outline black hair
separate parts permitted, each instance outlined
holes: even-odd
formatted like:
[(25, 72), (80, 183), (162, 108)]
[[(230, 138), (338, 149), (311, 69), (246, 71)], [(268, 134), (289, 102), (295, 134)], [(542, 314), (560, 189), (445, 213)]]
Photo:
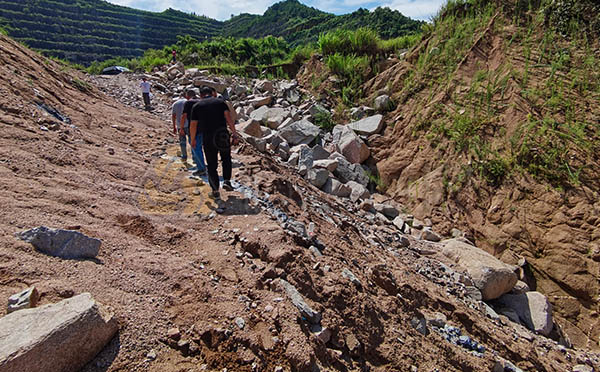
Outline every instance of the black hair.
[(212, 95), (212, 92), (215, 90), (212, 88), (207, 86), (203, 86), (200, 90), (200, 94), (202, 97)]

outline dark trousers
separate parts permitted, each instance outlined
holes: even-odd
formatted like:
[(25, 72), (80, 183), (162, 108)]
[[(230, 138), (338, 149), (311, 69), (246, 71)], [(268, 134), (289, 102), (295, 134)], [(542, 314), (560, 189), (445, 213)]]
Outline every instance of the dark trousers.
[(229, 134), (226, 128), (215, 132), (208, 132), (204, 133), (204, 139), (203, 143), (204, 153), (206, 159), (209, 183), (213, 191), (218, 191), (220, 187), (219, 176), (217, 169), (218, 165), (218, 155), (220, 155), (223, 172), (223, 179), (227, 181), (231, 180), (232, 172), (232, 166), (230, 140)]
[(145, 106), (148, 107), (150, 106), (150, 94), (148, 93), (143, 93), (143, 98)]

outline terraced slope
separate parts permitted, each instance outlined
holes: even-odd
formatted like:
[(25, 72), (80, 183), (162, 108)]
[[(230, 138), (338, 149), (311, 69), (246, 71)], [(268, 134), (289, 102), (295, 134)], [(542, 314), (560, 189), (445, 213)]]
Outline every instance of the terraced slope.
[(263, 16), (243, 14), (223, 22), (170, 9), (160, 13), (150, 12), (114, 5), (102, 0), (0, 0), (0, 27), (5, 28), (10, 36), (25, 44), (48, 54), (79, 63), (87, 64), (95, 60), (99, 61), (114, 57), (132, 58), (142, 55), (144, 51), (150, 48), (158, 49), (176, 42), (178, 35), (189, 35), (198, 40), (220, 36), (245, 37), (281, 36), (294, 45), (315, 41), (319, 33), (336, 28), (354, 29), (365, 26), (373, 27), (384, 37), (394, 37), (418, 31), (422, 22), (412, 20), (395, 11), (388, 9), (378, 9), (373, 12), (362, 9), (350, 14), (337, 16), (304, 5), (295, 0), (289, 0), (273, 5)]

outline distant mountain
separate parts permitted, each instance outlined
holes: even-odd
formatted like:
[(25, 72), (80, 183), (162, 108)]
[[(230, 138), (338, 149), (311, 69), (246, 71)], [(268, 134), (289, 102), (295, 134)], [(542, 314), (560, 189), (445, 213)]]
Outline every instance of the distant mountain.
[(362, 8), (350, 14), (338, 16), (306, 6), (295, 0), (287, 0), (273, 5), (262, 15), (242, 14), (223, 22), (170, 9), (160, 13), (144, 11), (116, 5), (100, 0), (0, 0), (0, 27), (6, 29), (11, 37), (47, 54), (84, 64), (113, 57), (134, 57), (142, 55), (147, 48), (158, 48), (175, 43), (177, 35), (189, 35), (199, 40), (221, 36), (248, 37), (281, 36), (294, 45), (316, 40), (319, 33), (337, 28), (355, 29), (359, 27), (368, 26), (378, 31), (383, 38), (390, 38), (418, 31), (422, 23), (411, 19), (387, 8), (379, 8), (372, 12)]

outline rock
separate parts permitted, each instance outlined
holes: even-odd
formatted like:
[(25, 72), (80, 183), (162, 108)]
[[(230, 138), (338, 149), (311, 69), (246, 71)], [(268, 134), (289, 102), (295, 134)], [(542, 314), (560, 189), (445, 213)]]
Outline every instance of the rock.
[(347, 185), (343, 184), (335, 178), (329, 178), (323, 186), (322, 190), (327, 193), (335, 196), (344, 197), (348, 197), (351, 193), (351, 189)]
[(578, 364), (573, 367), (573, 372), (594, 372), (594, 369), (588, 365)]
[(309, 121), (304, 119), (303, 120), (297, 121), (287, 126), (279, 131), (279, 135), (287, 141), (291, 146), (302, 144), (309, 144), (314, 141), (319, 134), (320, 133), (320, 129)]
[(321, 146), (317, 145), (312, 148), (313, 159), (316, 160), (325, 160), (329, 158), (331, 154)]
[(370, 193), (367, 189), (367, 188), (357, 182), (353, 181), (349, 181), (345, 184), (351, 189), (350, 199), (354, 202), (370, 198)]
[(157, 354), (155, 350), (152, 350), (146, 354), (146, 358), (150, 361), (152, 361), (156, 359), (157, 358)]
[(317, 103), (315, 103), (308, 108), (308, 112), (311, 116), (312, 117), (320, 113), (329, 113), (329, 112), (326, 108), (321, 105)]
[(362, 283), (360, 281), (349, 269), (345, 268), (342, 271), (342, 276), (347, 279), (352, 283), (358, 287), (362, 287)]
[(298, 153), (291, 153), (293, 154), (289, 155), (288, 161), (287, 161), (290, 166), (296, 167), (298, 163), (299, 157), (300, 157)]
[(310, 329), (312, 334), (319, 340), (324, 344), (326, 344), (330, 340), (332, 335), (332, 331), (328, 328), (324, 328), (319, 325), (312, 325)]
[(320, 324), (321, 318), (321, 314), (313, 310), (305, 301), (301, 295), (293, 285), (286, 281), (282, 279), (278, 279), (279, 283), (286, 292), (288, 296), (294, 305), (300, 312), (303, 317), (307, 319), (310, 323), (315, 324)]
[(263, 106), (268, 105), (272, 102), (272, 96), (268, 96), (264, 97), (257, 97), (252, 99), (248, 101), (248, 104), (252, 106), (255, 109), (259, 108)]
[(289, 116), (289, 112), (283, 108), (270, 108), (266, 106), (263, 106), (253, 111), (250, 115), (250, 118), (259, 121), (263, 124), (272, 129), (277, 129), (285, 120)]
[(320, 250), (316, 247), (315, 246), (311, 246), (310, 245), (309, 250), (315, 257), (322, 257), (323, 255)]
[(499, 319), (499, 316), (493, 308), (484, 302), (483, 302), (485, 313), (487, 317), (493, 320), (495, 320)]
[(48, 228), (44, 226), (35, 228), (16, 234), (20, 239), (30, 243), (40, 252), (53, 256), (68, 259), (95, 258), (98, 254), (102, 242), (98, 239), (88, 237), (78, 231)]
[(430, 227), (425, 227), (422, 231), (420, 235), (420, 239), (428, 241), (437, 242), (441, 241), (441, 236), (433, 231), (432, 231)]
[(214, 88), (218, 93), (223, 93), (227, 87), (226, 85), (222, 83), (217, 81), (213, 81), (200, 78), (195, 78), (192, 84), (196, 87), (201, 87), (206, 86)]
[(262, 133), (261, 126), (259, 121), (254, 119), (250, 119), (250, 120), (244, 122), (237, 125), (237, 129), (238, 131), (249, 135), (255, 137), (260, 138), (262, 137)]
[(454, 228), (451, 231), (451, 235), (453, 238), (457, 238), (464, 237), (464, 233), (461, 230)]
[(368, 136), (380, 133), (384, 126), (383, 119), (382, 115), (378, 114), (378, 115), (371, 116), (349, 124), (348, 125), (354, 132), (360, 135), (364, 135)]
[[(267, 148), (267, 142), (265, 139), (252, 136), (247, 134), (243, 132), (239, 132), (240, 136), (247, 142), (261, 152), (266, 152)], [(261, 133), (261, 138), (262, 136), (262, 131)]]
[(117, 321), (105, 310), (103, 306), (94, 301), (88, 292), (53, 304), (47, 305), (36, 308), (17, 311), (0, 318), (0, 370), (4, 372), (44, 372), (48, 371), (59, 372), (78, 371), (97, 355), (112, 338), (118, 330)]
[(473, 280), (476, 287), (480, 290), (485, 301), (497, 298), (511, 290), (517, 282), (517, 277), (514, 271), (514, 267), (504, 263), (488, 253), (480, 249), (455, 239), (451, 239), (444, 242), (442, 246), (442, 254), (454, 264), (456, 264), (468, 273)]
[(426, 317), (427, 323), (431, 324), (433, 327), (442, 328), (446, 325), (447, 319), (447, 317), (443, 314), (439, 312), (436, 312), (430, 316)]
[(373, 200), (369, 199), (368, 200), (364, 200), (359, 206), (360, 209), (366, 212), (375, 212), (374, 208), (374, 204)]
[[(364, 169), (358, 164), (353, 164), (348, 161), (345, 157), (338, 153), (333, 153), (330, 157), (330, 159), (334, 159), (338, 161), (338, 165), (336, 169), (333, 173), (339, 180), (345, 183), (350, 181), (354, 181), (366, 187), (368, 186), (369, 182), (369, 178)], [(336, 154), (340, 155), (336, 158)]]
[(234, 322), (240, 330), (244, 329), (245, 325), (245, 322), (243, 318), (239, 317), (237, 317)]
[(307, 175), (308, 170), (310, 170), (313, 166), (313, 153), (311, 149), (306, 145), (300, 145), (301, 147), (298, 152), (299, 156), (298, 163), (298, 172), (303, 176)]
[(529, 292), (517, 295), (505, 294), (498, 299), (498, 303), (514, 310), (517, 314), (520, 320), (526, 327), (535, 332), (545, 336), (549, 335), (553, 328), (552, 306), (544, 295), (538, 292)]
[(530, 291), (530, 287), (524, 282), (519, 280), (511, 291), (512, 294), (522, 294)]
[(501, 360), (496, 362), (492, 369), (492, 372), (523, 372), (521, 369), (517, 367), (512, 363), (506, 360), (502, 359)]
[(403, 218), (401, 216), (397, 216), (392, 222), (400, 231), (404, 231), (405, 226), (405, 222)]
[(328, 170), (330, 172), (334, 172), (337, 168), (338, 164), (337, 160), (328, 159), (324, 159), (322, 160), (315, 160), (313, 163), (313, 167), (316, 168), (320, 168)]
[(425, 336), (429, 335), (429, 330), (427, 326), (427, 322), (425, 318), (421, 317), (413, 317), (411, 320), (411, 326), (418, 332)]
[(300, 101), (301, 97), (301, 96), (297, 89), (293, 88), (289, 89), (284, 91), (284, 97), (289, 103), (294, 104), (298, 103)]
[(374, 106), (375, 110), (379, 112), (383, 112), (392, 111), (395, 107), (394, 103), (388, 95), (381, 95), (376, 98), (374, 102)]
[(388, 204), (387, 204), (378, 203), (374, 204), (374, 207), (377, 212), (381, 213), (385, 216), (390, 219), (394, 219), (399, 215), (399, 211), (394, 207)]
[(309, 182), (318, 188), (321, 188), (327, 181), (329, 177), (329, 173), (330, 172), (325, 169), (319, 168), (312, 168), (308, 170), (307, 174), (307, 178)]
[(262, 80), (257, 83), (256, 88), (260, 91), (264, 93), (264, 92), (273, 93), (274, 89), (273, 83), (271, 81), (267, 80)]
[(36, 306), (39, 299), (39, 293), (35, 287), (31, 287), (9, 297), (8, 304), (7, 313), (11, 313), (18, 310), (30, 308), (34, 308)]
[(333, 130), (333, 141), (338, 147), (340, 151), (349, 162), (356, 164), (363, 163), (370, 155), (370, 151), (366, 145), (350, 127), (337, 125)]
[(181, 333), (179, 329), (179, 328), (174, 327), (176, 328), (170, 328), (167, 332), (167, 338), (175, 341), (179, 341), (181, 338)]

